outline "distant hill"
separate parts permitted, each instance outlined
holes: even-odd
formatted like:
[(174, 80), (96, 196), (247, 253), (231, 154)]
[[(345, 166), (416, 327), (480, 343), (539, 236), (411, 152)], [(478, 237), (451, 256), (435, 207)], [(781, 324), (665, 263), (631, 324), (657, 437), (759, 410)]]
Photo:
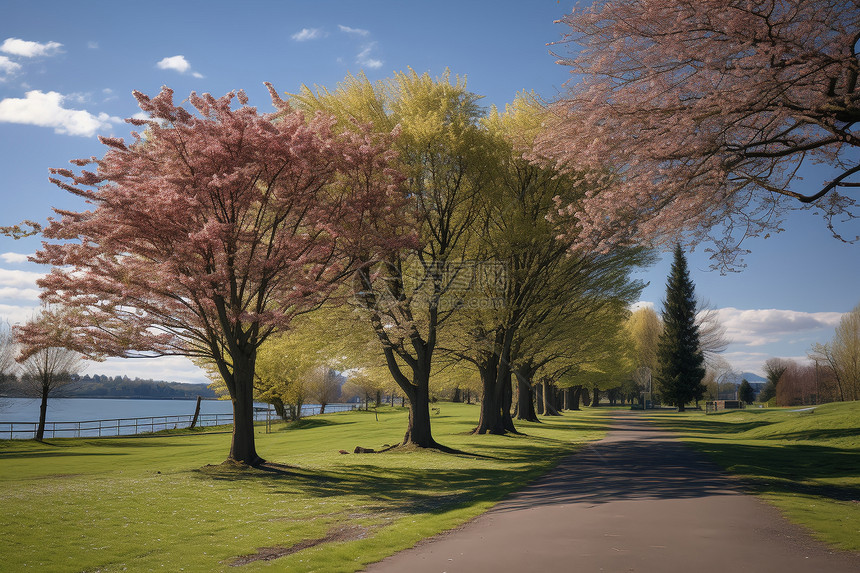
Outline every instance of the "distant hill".
[[(102, 375), (86, 375), (81, 377), (75, 382), (60, 389), (55, 397), (117, 398), (148, 399), (193, 399), (199, 396), (206, 398), (216, 398), (216, 393), (205, 384), (189, 384), (137, 378), (132, 380), (126, 376), (111, 377)], [(12, 382), (7, 389), (6, 395), (10, 397), (25, 397), (28, 393), (18, 383)]]
[(762, 390), (768, 380), (754, 373), (748, 372), (744, 372), (741, 376), (740, 380), (746, 379), (750, 384), (756, 394)]

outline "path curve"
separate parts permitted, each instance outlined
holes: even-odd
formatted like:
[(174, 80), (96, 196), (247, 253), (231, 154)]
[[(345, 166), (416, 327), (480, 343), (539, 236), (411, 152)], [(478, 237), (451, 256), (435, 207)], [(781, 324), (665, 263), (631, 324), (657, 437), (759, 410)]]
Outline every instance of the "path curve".
[(725, 472), (683, 443), (631, 412), (615, 412), (607, 437), (562, 460), (557, 468), (462, 527), (427, 540), (366, 568), (366, 572), (453, 573), (551, 571), (673, 573), (747, 572), (754, 573), (852, 573), (860, 571), (860, 554), (834, 551), (811, 538), (805, 530), (786, 521), (775, 508), (740, 490)]

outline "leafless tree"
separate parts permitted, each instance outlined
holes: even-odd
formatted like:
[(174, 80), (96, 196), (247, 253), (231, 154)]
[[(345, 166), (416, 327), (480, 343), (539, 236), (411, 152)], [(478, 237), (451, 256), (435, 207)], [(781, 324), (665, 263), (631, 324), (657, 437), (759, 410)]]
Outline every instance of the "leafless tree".
[(4, 390), (12, 378), (16, 367), (15, 360), (15, 351), (14, 338), (7, 322), (3, 321), (0, 324), (0, 398), (4, 394)]
[(707, 366), (715, 367), (719, 359), (719, 354), (726, 350), (731, 341), (726, 334), (726, 328), (719, 320), (718, 310), (706, 299), (699, 299), (697, 303), (696, 323), (699, 328), (699, 344)]
[(341, 392), (341, 382), (340, 377), (336, 371), (326, 366), (319, 366), (311, 370), (307, 378), (305, 384), (310, 399), (320, 405), (320, 414), (324, 413), (326, 405), (335, 402), (340, 398)]
[(41, 400), (39, 422), (35, 439), (41, 441), (44, 437), (48, 397), (74, 381), (74, 376), (83, 368), (83, 359), (80, 354), (69, 349), (58, 347), (39, 348), (32, 352), (20, 362), (22, 374), (21, 378), (22, 388), (30, 395)]
[(817, 365), (826, 367), (828, 377), (832, 379), (837, 388), (840, 401), (860, 399), (860, 304), (853, 309), (842, 317), (831, 342), (823, 344), (815, 343), (809, 354), (809, 358), (813, 360)]

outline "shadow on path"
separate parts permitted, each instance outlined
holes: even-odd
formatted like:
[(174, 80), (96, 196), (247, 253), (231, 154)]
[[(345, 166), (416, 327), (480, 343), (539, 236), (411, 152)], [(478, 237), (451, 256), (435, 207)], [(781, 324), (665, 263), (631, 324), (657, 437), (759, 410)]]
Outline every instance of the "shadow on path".
[(806, 530), (787, 522), (774, 508), (741, 491), (736, 481), (711, 461), (634, 413), (616, 412), (607, 436), (562, 461), (555, 469), (459, 529), (432, 538), (367, 568), (373, 572), (403, 572), (545, 571), (549, 570), (725, 573), (724, 571), (837, 573), (860, 571), (860, 554), (835, 551), (812, 539)]

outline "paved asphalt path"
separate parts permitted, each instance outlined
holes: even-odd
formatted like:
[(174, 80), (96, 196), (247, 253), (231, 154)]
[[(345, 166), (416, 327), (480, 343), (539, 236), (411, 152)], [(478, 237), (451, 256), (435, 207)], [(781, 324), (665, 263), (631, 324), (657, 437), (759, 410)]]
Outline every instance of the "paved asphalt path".
[(548, 571), (673, 573), (802, 572), (827, 573), (860, 572), (860, 554), (833, 551), (812, 539), (804, 530), (787, 522), (775, 509), (736, 488), (729, 477), (702, 456), (633, 413), (615, 413), (608, 437), (565, 459), (556, 469), (460, 528), (425, 541), (369, 567), (366, 572), (459, 573)]

